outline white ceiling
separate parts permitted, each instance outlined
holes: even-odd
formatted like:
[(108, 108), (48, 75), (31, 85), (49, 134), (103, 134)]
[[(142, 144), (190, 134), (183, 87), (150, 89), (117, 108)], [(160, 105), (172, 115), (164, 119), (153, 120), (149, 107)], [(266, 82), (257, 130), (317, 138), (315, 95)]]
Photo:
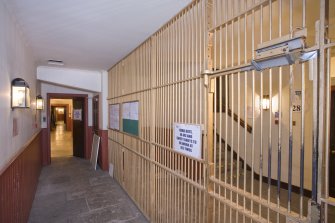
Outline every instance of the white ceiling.
[(8, 9), (16, 19), (33, 51), (36, 57), (37, 65), (46, 65), (46, 61), (50, 59), (63, 60), (66, 67), (86, 69), (108, 69), (130, 52), (188, 4), (192, 0), (3, 0), (6, 4)]

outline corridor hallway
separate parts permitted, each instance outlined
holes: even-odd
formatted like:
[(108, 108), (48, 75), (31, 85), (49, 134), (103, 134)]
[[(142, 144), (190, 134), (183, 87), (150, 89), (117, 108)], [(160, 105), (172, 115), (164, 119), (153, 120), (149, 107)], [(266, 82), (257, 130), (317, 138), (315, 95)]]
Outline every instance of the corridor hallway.
[(73, 138), (72, 131), (66, 131), (66, 125), (63, 121), (59, 121), (57, 122), (56, 123), (56, 128), (50, 132), (51, 144), (51, 156), (52, 158), (57, 157), (66, 157), (73, 156)]
[(34, 223), (50, 223), (55, 222), (59, 223), (66, 222), (95, 222), (99, 223), (108, 222), (118, 222), (120, 221), (130, 223), (130, 222), (143, 223), (147, 221), (140, 211), (136, 207), (131, 200), (121, 188), (118, 183), (105, 172), (99, 169), (94, 171), (89, 161), (73, 157), (55, 157), (50, 165), (43, 168), (39, 179), (38, 186), (32, 208), (30, 213), (29, 222)]

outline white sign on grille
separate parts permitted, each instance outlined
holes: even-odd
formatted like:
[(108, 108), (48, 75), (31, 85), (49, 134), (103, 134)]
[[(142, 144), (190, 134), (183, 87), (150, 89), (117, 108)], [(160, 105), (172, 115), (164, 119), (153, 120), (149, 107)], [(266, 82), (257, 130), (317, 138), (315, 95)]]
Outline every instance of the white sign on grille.
[(201, 137), (202, 135), (201, 130), (201, 126), (199, 125), (188, 124), (174, 123), (174, 149), (175, 149), (181, 153), (199, 159), (201, 159)]

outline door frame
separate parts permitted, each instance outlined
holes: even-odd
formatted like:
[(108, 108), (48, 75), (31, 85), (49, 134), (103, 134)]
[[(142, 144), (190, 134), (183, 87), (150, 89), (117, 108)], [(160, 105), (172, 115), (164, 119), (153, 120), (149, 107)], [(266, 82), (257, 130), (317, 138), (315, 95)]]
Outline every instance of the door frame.
[[(328, 176), (326, 176), (329, 180), (330, 178), (330, 170), (332, 166), (330, 165), (332, 164), (330, 160), (331, 160), (331, 150), (330, 146), (331, 138), (331, 117), (329, 120), (330, 124), (329, 122), (329, 145), (327, 149), (328, 149), (328, 166), (325, 167), (328, 168)], [(335, 92), (335, 86), (330, 86), (330, 104), (329, 111), (330, 117), (335, 114), (332, 114), (332, 93)], [(328, 185), (326, 185), (328, 188), (328, 193), (329, 197), (334, 198), (335, 198), (331, 192), (331, 182), (332, 181), (328, 180)]]
[(84, 132), (84, 159), (88, 159), (90, 154), (88, 151), (89, 147), (88, 144), (89, 144), (87, 135), (89, 131), (88, 126), (88, 94), (77, 94), (57, 93), (47, 93), (47, 130), (46, 155), (46, 159), (47, 159), (45, 163), (48, 165), (51, 164), (51, 149), (50, 128), (50, 111), (51, 105), (50, 100), (53, 99), (72, 99), (75, 97), (80, 97), (84, 98), (84, 127), (85, 125)]
[[(92, 127), (93, 131), (97, 132), (98, 131), (100, 130), (100, 122), (99, 124), (100, 116), (100, 106), (99, 108), (100, 102), (99, 104), (100, 100), (100, 96), (98, 95), (97, 95), (92, 98)], [(94, 105), (96, 101), (98, 102), (97, 111), (97, 122), (95, 127), (94, 123), (95, 125), (94, 109)], [(96, 130), (95, 128), (96, 126)]]

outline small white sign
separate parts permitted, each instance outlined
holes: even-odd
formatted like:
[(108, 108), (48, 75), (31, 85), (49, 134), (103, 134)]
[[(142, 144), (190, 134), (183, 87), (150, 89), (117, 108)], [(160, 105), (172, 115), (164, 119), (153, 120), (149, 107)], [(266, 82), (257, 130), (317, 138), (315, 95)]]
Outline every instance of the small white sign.
[(201, 159), (201, 135), (202, 137), (201, 130), (201, 126), (199, 125), (185, 124), (178, 123), (174, 123), (174, 149), (175, 149), (181, 153), (199, 159)]
[(82, 109), (74, 109), (73, 112), (73, 120), (77, 120), (82, 121)]
[(301, 104), (301, 92), (302, 91), (298, 90), (294, 92), (294, 98), (293, 96), (292, 106), (293, 112), (301, 112), (301, 108), (302, 110), (301, 106), (302, 102)]

